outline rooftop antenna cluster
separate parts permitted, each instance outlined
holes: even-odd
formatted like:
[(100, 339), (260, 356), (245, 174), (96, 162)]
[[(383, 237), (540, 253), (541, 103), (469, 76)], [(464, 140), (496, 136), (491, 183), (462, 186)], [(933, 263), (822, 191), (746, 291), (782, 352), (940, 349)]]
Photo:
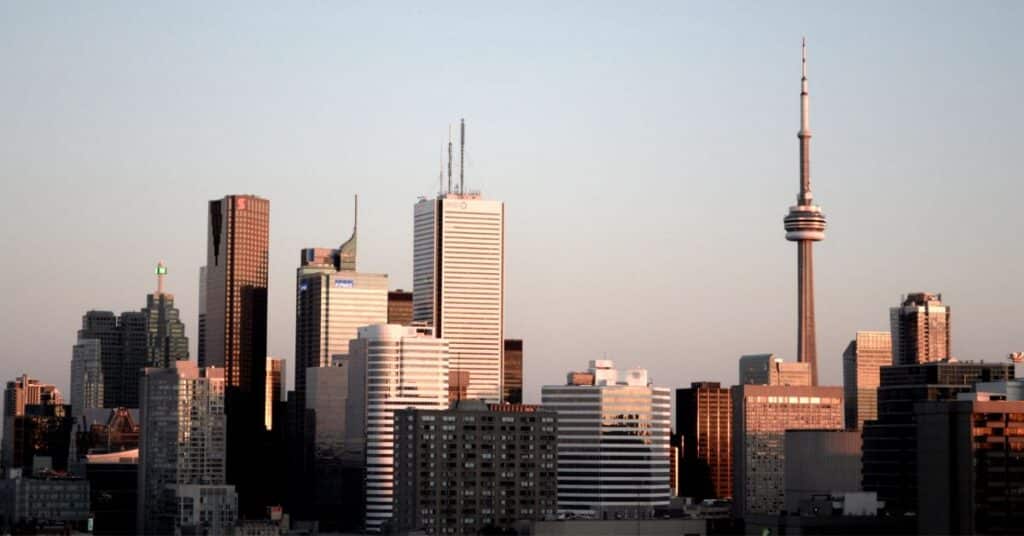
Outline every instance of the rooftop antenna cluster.
[[(448, 157), (447, 168), (448, 178), (447, 189), (444, 189), (443, 180), (440, 176), (438, 181), (441, 182), (441, 189), (443, 194), (449, 194), (453, 193), (453, 154), (452, 125), (449, 123), (448, 140)], [(459, 181), (455, 193), (461, 194), (465, 194), (464, 181), (465, 177), (464, 172), (465, 148), (465, 120), (460, 118), (460, 154)], [(444, 165), (442, 161), (442, 175)]]

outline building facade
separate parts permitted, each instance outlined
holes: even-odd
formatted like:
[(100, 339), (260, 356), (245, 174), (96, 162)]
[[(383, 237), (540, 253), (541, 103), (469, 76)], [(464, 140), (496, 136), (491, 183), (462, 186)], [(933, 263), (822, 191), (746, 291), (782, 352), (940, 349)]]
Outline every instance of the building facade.
[(558, 445), (558, 510), (570, 514), (601, 519), (645, 519), (654, 516), (656, 510), (668, 506), (671, 492), (670, 473), (671, 396), (669, 389), (655, 387), (648, 381), (647, 370), (629, 369), (621, 380), (613, 363), (607, 360), (590, 361), (589, 373), (594, 382), (588, 385), (574, 384), (542, 387), (542, 406), (557, 411), (559, 420)]
[(894, 514), (917, 512), (917, 453), (922, 446), (918, 445), (918, 431), (913, 407), (917, 402), (954, 400), (959, 394), (971, 391), (976, 383), (1004, 381), (1012, 378), (1013, 368), (1011, 364), (939, 361), (910, 365), (896, 365), (882, 368), (878, 393), (878, 419), (863, 423), (862, 485), (864, 490), (876, 492), (879, 500), (884, 502), (888, 511)]
[[(138, 384), (147, 360), (148, 348), (147, 318), (143, 312), (131, 311), (117, 315), (109, 311), (89, 311), (83, 316), (82, 326), (77, 335), (78, 344), (85, 340), (99, 340), (100, 368), (102, 380), (103, 403), (101, 407), (112, 408), (121, 406), (135, 408), (139, 408)], [(72, 385), (79, 380), (72, 377)]]
[(4, 471), (14, 466), (15, 451), (14, 430), (16, 417), (24, 416), (27, 406), (38, 405), (63, 404), (63, 398), (59, 390), (52, 384), (46, 384), (24, 374), (14, 380), (7, 382), (4, 393), (3, 414), (3, 427), (2, 444), (0, 444), (0, 465)]
[(275, 406), (284, 401), (287, 375), (286, 359), (268, 356), (266, 362), (265, 399), (264, 422), (265, 429), (269, 431), (274, 428), (274, 416)]
[(75, 533), (86, 530), (90, 514), (90, 499), (89, 482), (80, 478), (54, 475), (31, 477), (17, 474), (14, 478), (0, 480), (0, 527), (6, 534), (36, 534), (39, 526)]
[(504, 344), (502, 368), (502, 386), (503, 391), (502, 398), (505, 403), (516, 404), (522, 404), (523, 376), (523, 343), (522, 339), (505, 339)]
[(889, 332), (866, 331), (858, 331), (843, 353), (843, 378), (845, 402), (845, 420), (847, 429), (860, 431), (865, 421), (877, 419), (877, 391), (880, 381), (880, 368), (892, 365), (892, 353), (891, 336)]
[(434, 199), (423, 199), (414, 206), (414, 320), (431, 323), (436, 337), (449, 340), (452, 369), (470, 371), (470, 380), (467, 391), (469, 397), (498, 403), (502, 396), (501, 376), (502, 372), (504, 293), (504, 206), (503, 202), (483, 199), (479, 194), (445, 193)]
[(83, 415), (86, 410), (104, 407), (101, 342), (96, 339), (81, 339), (73, 347), (70, 371), (70, 400), (73, 412), (76, 416)]
[(923, 402), (915, 405), (915, 416), (917, 423), (918, 445), (929, 445), (917, 451), (918, 477), (918, 534), (1019, 534), (1024, 524), (1024, 431), (1024, 402), (981, 399), (943, 402)]
[(777, 514), (784, 508), (785, 474), (785, 436), (787, 430), (813, 429), (818, 430), (843, 430), (843, 404), (841, 387), (746, 385), (732, 387), (733, 423), (734, 436), (733, 453), (734, 483), (733, 504), (736, 515), (741, 516), (753, 514)]
[(398, 325), (411, 325), (413, 321), (413, 293), (399, 289), (388, 292), (388, 302), (387, 323)]
[(400, 530), (422, 530), (428, 534), (478, 534), (482, 532), (514, 530), (519, 522), (555, 518), (557, 511), (557, 444), (558, 422), (557, 413), (536, 405), (510, 404), (486, 404), (477, 400), (457, 402), (447, 410), (399, 410), (394, 413), (395, 447), (395, 527)]
[(208, 203), (205, 324), (203, 359), (198, 362), (200, 367), (217, 367), (223, 370), (225, 386), (225, 410), (227, 414), (228, 482), (236, 486), (239, 496), (240, 512), (260, 516), (266, 507), (265, 492), (273, 492), (259, 479), (264, 462), (261, 447), (264, 436), (265, 388), (267, 345), (267, 301), (270, 201), (251, 195), (229, 195)]
[(676, 390), (676, 432), (682, 436), (682, 454), (680, 466), (680, 495), (693, 497), (699, 500), (715, 498), (720, 499), (732, 497), (733, 475), (733, 465), (732, 400), (728, 388), (724, 388), (717, 382), (695, 382), (689, 388)]
[(146, 307), (142, 311), (146, 321), (147, 341), (147, 353), (146, 366), (153, 367), (170, 367), (177, 361), (189, 359), (188, 344), (184, 324), (180, 319), (180, 313), (174, 304), (174, 295), (166, 292), (164, 286), (164, 279), (167, 274), (167, 266), (160, 260), (155, 270), (158, 281), (156, 292), (148, 295)]
[(346, 458), (361, 462), (366, 474), (365, 527), (368, 532), (380, 532), (383, 525), (391, 520), (393, 512), (394, 435), (393, 422), (395, 411), (408, 408), (433, 410), (446, 408), (448, 404), (448, 386), (449, 346), (446, 340), (419, 333), (412, 327), (380, 324), (358, 328), (358, 339), (351, 341), (347, 361), (350, 367), (346, 426)]
[(744, 385), (770, 385), (793, 386), (812, 386), (812, 369), (809, 363), (803, 362), (786, 362), (781, 358), (776, 357), (772, 354), (752, 354), (741, 356), (739, 363), (739, 384)]
[(801, 515), (814, 513), (806, 510), (808, 503), (813, 502), (814, 498), (838, 493), (859, 492), (861, 476), (861, 435), (859, 431), (829, 430), (787, 430), (784, 435), (784, 505), (788, 512)]
[[(174, 368), (147, 368), (142, 384), (141, 433), (139, 450), (137, 527), (140, 534), (173, 533), (183, 528), (183, 508), (192, 489), (181, 486), (217, 486), (227, 495), (235, 495), (234, 487), (226, 485), (227, 427), (225, 407), (226, 380), (223, 369), (211, 367), (200, 369), (192, 361), (179, 361)], [(192, 502), (193, 514), (200, 506)]]
[(907, 294), (899, 306), (890, 309), (891, 342), (894, 365), (902, 365), (931, 362), (951, 358), (950, 327), (950, 308), (943, 303), (941, 294), (923, 292)]

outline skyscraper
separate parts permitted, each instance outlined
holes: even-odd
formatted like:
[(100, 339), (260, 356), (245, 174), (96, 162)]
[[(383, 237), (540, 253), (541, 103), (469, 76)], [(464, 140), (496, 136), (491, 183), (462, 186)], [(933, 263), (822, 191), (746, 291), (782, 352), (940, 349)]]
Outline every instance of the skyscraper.
[(548, 385), (542, 387), (542, 406), (558, 411), (558, 506), (560, 511), (603, 519), (650, 519), (657, 508), (667, 507), (670, 499), (670, 473), (671, 395), (669, 389), (652, 386), (645, 369), (630, 369), (621, 379), (610, 360), (591, 360), (589, 369), (591, 384)]
[[(231, 530), (233, 519), (222, 520), (221, 512), (225, 504), (232, 510), (238, 507), (234, 487), (225, 484), (226, 448), (225, 384), (223, 369), (211, 367), (200, 369), (191, 361), (177, 361), (174, 368), (147, 368), (142, 383), (141, 432), (139, 451), (137, 529), (139, 534), (161, 534), (182, 533), (190, 518), (205, 518), (231, 524), (227, 526), (206, 526), (209, 534), (218, 534)], [(189, 500), (198, 495), (207, 499), (203, 501)]]
[(504, 343), (502, 371), (503, 401), (507, 403), (516, 404), (522, 403), (523, 387), (523, 343), (522, 339), (505, 339)]
[[(127, 311), (118, 316), (110, 311), (93, 311), (86, 312), (82, 319), (82, 328), (78, 331), (77, 338), (79, 344), (86, 340), (99, 340), (99, 369), (102, 380), (103, 403), (101, 407), (107, 408), (124, 407), (139, 408), (138, 385), (147, 361), (149, 339), (147, 329), (147, 315), (140, 311)], [(71, 385), (77, 385), (80, 379), (72, 377)], [(85, 370), (78, 367), (72, 367), (78, 370)]]
[(97, 339), (81, 339), (74, 345), (70, 371), (70, 398), (73, 414), (77, 417), (85, 414), (86, 409), (104, 408), (104, 385), (102, 371), (102, 357), (101, 341)]
[(241, 512), (262, 515), (265, 505), (259, 495), (269, 489), (259, 481), (263, 462), (260, 446), (264, 432), (266, 344), (267, 340), (267, 296), (269, 240), (269, 201), (252, 195), (228, 195), (222, 199), (209, 201), (206, 282), (205, 349), (200, 367), (214, 366), (223, 368), (225, 379), (225, 409), (227, 416), (227, 481), (237, 487)]
[(847, 429), (858, 430), (862, 428), (864, 422), (877, 419), (877, 389), (879, 385), (881, 368), (892, 365), (892, 346), (889, 332), (858, 331), (854, 340), (850, 342), (843, 354), (843, 365), (845, 408), (845, 420)]
[(785, 438), (787, 430), (841, 430), (843, 426), (843, 412), (842, 389), (837, 387), (750, 385), (732, 386), (733, 427), (734, 433), (733, 459), (734, 475), (734, 508), (736, 515), (759, 514), (777, 515), (783, 508), (783, 497), (785, 478)]
[(809, 362), (786, 362), (781, 358), (776, 357), (772, 354), (751, 354), (742, 356), (739, 361), (739, 384), (744, 385), (782, 385), (803, 386), (812, 385), (812, 373)]
[(148, 335), (147, 348), (147, 367), (171, 367), (176, 361), (189, 359), (188, 342), (178, 309), (174, 305), (174, 295), (166, 292), (164, 288), (164, 279), (167, 273), (167, 266), (161, 260), (154, 271), (159, 282), (155, 293), (147, 295), (147, 307), (141, 311), (145, 317)]
[(941, 294), (923, 292), (908, 294), (899, 307), (890, 308), (892, 362), (896, 365), (902, 365), (938, 361), (951, 357), (950, 328), (950, 307), (943, 304)]
[(269, 431), (278, 425), (274, 423), (274, 408), (276, 403), (280, 403), (283, 399), (287, 373), (286, 370), (286, 361), (282, 358), (267, 356), (266, 361), (265, 407), (264, 418), (264, 422), (265, 428)]
[(345, 361), (350, 364), (345, 447), (357, 462), (361, 459), (366, 471), (365, 526), (368, 532), (379, 532), (382, 525), (392, 517), (393, 507), (394, 435), (394, 411), (410, 408), (441, 410), (448, 407), (448, 379), (449, 346), (447, 341), (418, 333), (414, 327), (381, 324), (358, 328), (358, 338), (351, 342), (349, 354)]
[(302, 250), (299, 267), (297, 271), (295, 355), (296, 359), (295, 388), (300, 404), (304, 400), (306, 389), (306, 368), (329, 366), (333, 357), (348, 354), (350, 340), (357, 338), (357, 330), (362, 326), (387, 323), (389, 307), (387, 274), (362, 273), (357, 271), (358, 204), (356, 206), (356, 216), (351, 237), (338, 248), (307, 248)]
[(680, 473), (683, 490), (680, 494), (700, 499), (732, 497), (733, 476), (732, 471), (732, 402), (728, 388), (722, 388), (718, 382), (694, 382), (689, 389), (676, 389), (676, 413), (677, 421), (676, 432), (682, 436), (683, 453)]
[(63, 444), (63, 462), (66, 466), (70, 437), (70, 427), (73, 420), (60, 392), (54, 385), (43, 383), (25, 374), (7, 383), (4, 393), (2, 454), (0, 452), (0, 464), (4, 470), (26, 465), (31, 469), (32, 459), (36, 451), (48, 453), (61, 450)]
[(198, 302), (197, 337), (197, 360), (199, 364), (204, 364), (206, 360), (205, 354), (206, 344), (206, 288), (207, 284), (206, 267), (202, 266), (199, 271)]
[(414, 320), (431, 322), (436, 337), (445, 338), (450, 344), (452, 369), (469, 371), (470, 377), (467, 393), (469, 397), (498, 403), (502, 395), (501, 377), (502, 373), (504, 274), (504, 205), (501, 201), (484, 200), (478, 193), (442, 193), (437, 199), (421, 199), (415, 206), (414, 254)]
[(815, 325), (813, 271), (813, 242), (824, 240), (826, 220), (819, 206), (814, 204), (810, 181), (810, 143), (811, 135), (809, 115), (809, 103), (808, 84), (806, 72), (806, 43), (802, 49), (801, 107), (801, 127), (798, 133), (800, 152), (800, 192), (795, 206), (791, 206), (784, 220), (787, 240), (798, 242), (798, 335), (797, 362), (810, 363), (811, 385), (817, 385), (817, 358)]
[(387, 324), (410, 325), (413, 320), (413, 293), (399, 289), (388, 292), (388, 313)]

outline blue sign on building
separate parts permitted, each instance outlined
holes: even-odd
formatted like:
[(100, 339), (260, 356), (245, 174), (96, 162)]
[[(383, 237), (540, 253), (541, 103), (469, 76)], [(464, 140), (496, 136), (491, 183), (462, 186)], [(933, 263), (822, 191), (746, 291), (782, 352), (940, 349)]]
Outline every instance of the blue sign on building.
[(335, 279), (334, 284), (335, 288), (354, 288), (354, 280), (348, 279)]

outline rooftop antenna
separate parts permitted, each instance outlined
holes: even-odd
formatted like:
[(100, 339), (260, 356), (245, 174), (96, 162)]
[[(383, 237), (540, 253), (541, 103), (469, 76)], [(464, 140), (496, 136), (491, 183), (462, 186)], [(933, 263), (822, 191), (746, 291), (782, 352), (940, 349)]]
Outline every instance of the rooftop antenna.
[(459, 193), (464, 195), (464, 159), (465, 137), (465, 124), (464, 119), (460, 119), (460, 182)]
[(166, 275), (167, 271), (166, 265), (163, 260), (159, 260), (155, 272), (157, 276), (157, 290), (156, 294), (159, 296), (164, 294), (164, 279)]
[(447, 193), (451, 194), (452, 186), (452, 155), (453, 151), (452, 142), (451, 124), (449, 124), (448, 156), (448, 184)]
[(439, 196), (444, 190), (444, 148), (442, 144), (441, 153), (439, 157)]

